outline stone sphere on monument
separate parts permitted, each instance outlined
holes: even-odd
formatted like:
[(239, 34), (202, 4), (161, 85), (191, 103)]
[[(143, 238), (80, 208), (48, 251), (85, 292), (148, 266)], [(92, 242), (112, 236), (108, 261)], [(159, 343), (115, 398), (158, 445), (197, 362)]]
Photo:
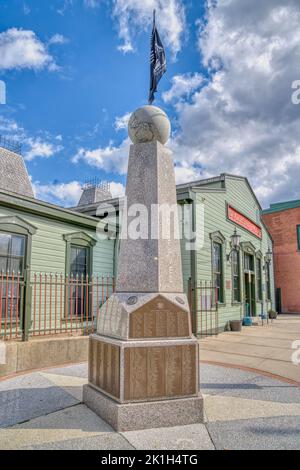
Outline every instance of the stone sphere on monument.
[(147, 105), (137, 109), (131, 116), (128, 125), (129, 136), (134, 144), (153, 142), (157, 141), (164, 145), (169, 139), (171, 131), (171, 127), (169, 119), (165, 112), (161, 109), (154, 106)]

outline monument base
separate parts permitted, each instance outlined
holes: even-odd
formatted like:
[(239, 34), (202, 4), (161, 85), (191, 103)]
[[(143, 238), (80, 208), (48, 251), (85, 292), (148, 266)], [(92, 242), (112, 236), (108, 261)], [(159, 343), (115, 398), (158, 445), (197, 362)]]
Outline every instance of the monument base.
[(89, 385), (85, 385), (83, 389), (83, 402), (100, 417), (114, 428), (118, 432), (164, 427), (168, 427), (200, 423), (204, 423), (204, 410), (203, 399), (200, 393), (197, 397), (152, 401), (120, 404)]

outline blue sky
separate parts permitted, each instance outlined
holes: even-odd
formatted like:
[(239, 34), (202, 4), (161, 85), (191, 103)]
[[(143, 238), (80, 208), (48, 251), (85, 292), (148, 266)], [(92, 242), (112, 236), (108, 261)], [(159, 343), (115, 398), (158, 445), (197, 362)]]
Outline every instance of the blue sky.
[[(77, 181), (81, 182), (96, 175), (102, 179), (125, 183), (125, 174), (94, 167), (81, 160), (76, 163), (71, 161), (80, 148), (91, 149), (119, 146), (127, 135), (126, 129), (116, 130), (115, 120), (147, 102), (149, 83), (149, 45), (151, 26), (151, 15), (148, 23), (135, 29), (132, 34), (133, 52), (124, 53), (117, 48), (123, 44), (118, 32), (118, 20), (112, 17), (112, 2), (101, 2), (93, 7), (80, 0), (71, 2), (56, 0), (45, 2), (34, 0), (0, 0), (0, 31), (4, 32), (12, 28), (34, 32), (36, 41), (43, 43), (55, 66), (18, 66), (0, 71), (0, 78), (7, 83), (7, 105), (0, 108), (1, 115), (7, 119), (13, 120), (26, 131), (24, 150), (25, 159), (32, 146), (27, 143), (28, 138), (53, 145), (53, 154), (47, 157), (40, 156), (28, 157), (27, 166), (33, 181), (45, 185)], [(170, 88), (172, 76), (199, 69), (199, 57), (196, 47), (195, 21), (203, 15), (203, 5), (186, 4), (186, 30), (181, 36), (181, 49), (175, 58), (171, 48), (166, 46), (168, 58), (168, 74), (162, 79), (156, 103), (167, 110), (171, 118), (175, 117), (171, 106), (165, 106), (161, 99), (161, 93)]]
[(81, 185), (85, 179), (96, 177), (112, 182), (113, 196), (124, 192), (129, 144), (126, 127), (128, 113), (147, 102), (149, 82), (149, 47), (152, 9), (157, 8), (158, 27), (167, 51), (168, 71), (161, 81), (155, 103), (166, 110), (171, 119), (173, 132), (169, 145), (173, 149), (177, 182), (184, 182), (216, 175), (224, 171), (247, 176), (264, 206), (273, 201), (299, 197), (298, 183), (300, 174), (300, 108), (291, 103), (291, 83), (299, 78), (300, 40), (299, 32), (300, 6), (298, 0), (189, 0), (48, 0), (0, 0), (0, 79), (7, 83), (7, 105), (0, 105), (0, 134), (17, 138), (23, 142), (23, 154), (38, 198), (64, 205), (74, 205), (79, 198)]

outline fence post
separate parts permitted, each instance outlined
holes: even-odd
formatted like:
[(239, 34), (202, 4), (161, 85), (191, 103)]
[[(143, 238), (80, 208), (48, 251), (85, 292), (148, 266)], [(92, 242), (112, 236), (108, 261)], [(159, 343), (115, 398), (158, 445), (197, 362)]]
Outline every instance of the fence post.
[(32, 289), (30, 283), (30, 272), (27, 268), (24, 273), (24, 307), (23, 322), (22, 341), (28, 341), (29, 337), (29, 333), (31, 322), (31, 307)]
[(191, 315), (192, 323), (192, 331), (195, 335), (196, 333), (196, 314), (194, 306), (195, 306), (194, 296), (195, 294), (193, 288), (192, 279), (193, 278), (189, 277), (188, 282), (188, 297)]

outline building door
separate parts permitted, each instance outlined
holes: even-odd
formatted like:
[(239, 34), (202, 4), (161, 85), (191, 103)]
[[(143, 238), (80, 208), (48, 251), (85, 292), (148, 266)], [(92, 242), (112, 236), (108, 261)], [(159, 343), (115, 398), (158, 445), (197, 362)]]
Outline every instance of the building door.
[(282, 312), (282, 301), (281, 288), (277, 288), (276, 291), (276, 310), (280, 315)]
[(251, 316), (256, 316), (256, 285), (254, 267), (254, 256), (249, 254), (245, 254), (244, 257), (244, 295), (245, 311), (246, 315)]

